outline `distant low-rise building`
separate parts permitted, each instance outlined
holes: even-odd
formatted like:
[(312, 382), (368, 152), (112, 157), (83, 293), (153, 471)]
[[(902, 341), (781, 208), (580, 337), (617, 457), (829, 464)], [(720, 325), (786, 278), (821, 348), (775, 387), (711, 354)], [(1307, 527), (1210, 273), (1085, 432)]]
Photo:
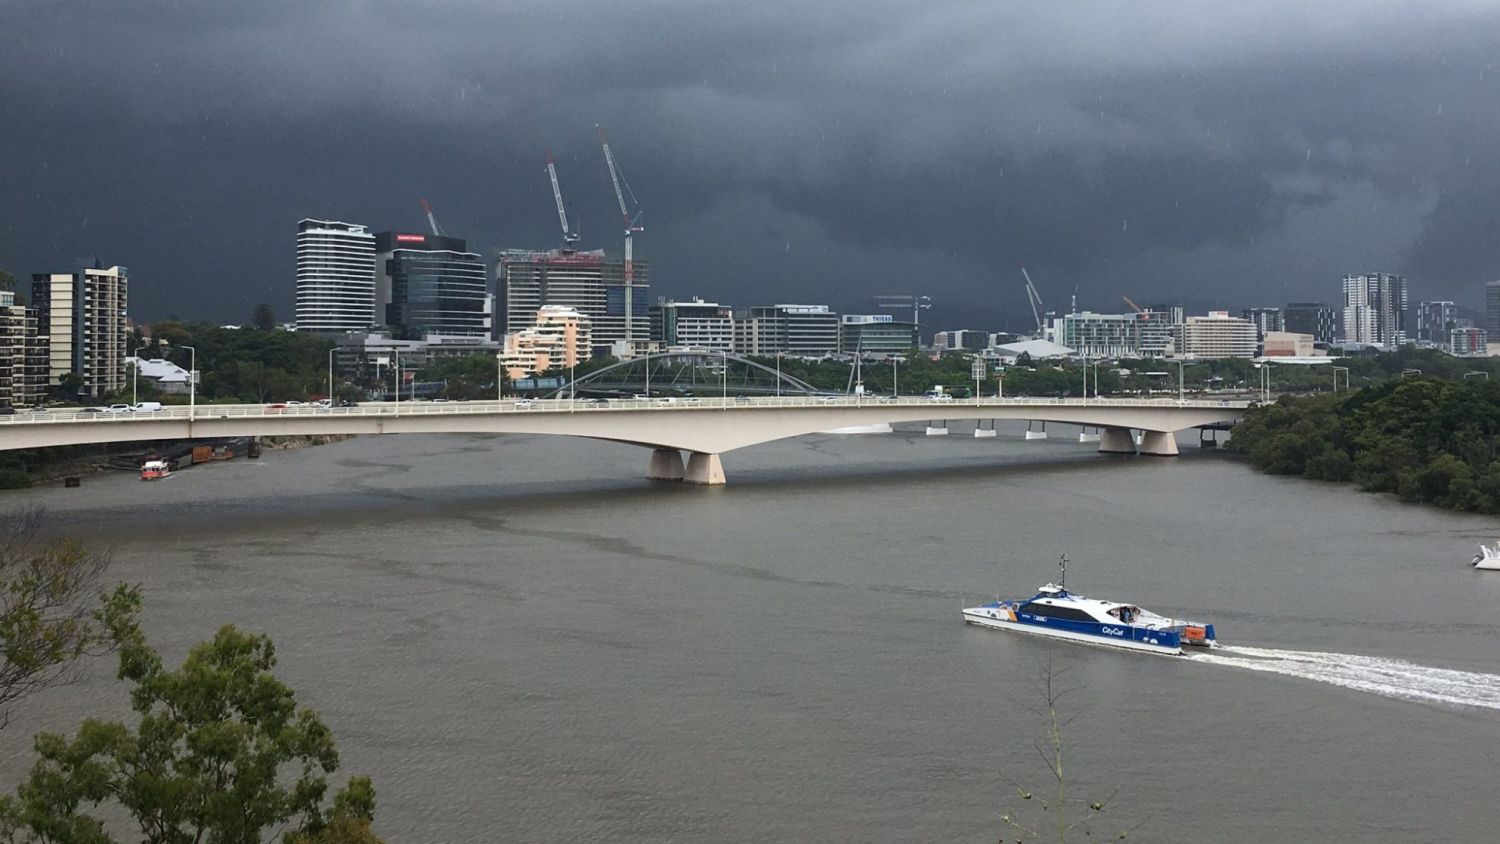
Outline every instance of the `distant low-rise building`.
[(918, 326), (910, 322), (899, 321), (889, 314), (845, 314), (840, 316), (840, 353), (848, 355), (859, 355), (863, 357), (882, 357), (903, 354), (918, 345)]
[(1206, 316), (1194, 316), (1186, 318), (1179, 330), (1180, 339), (1177, 345), (1179, 355), (1197, 358), (1255, 358), (1259, 340), (1257, 327), (1249, 320), (1229, 316), (1228, 311), (1212, 311)]
[(560, 306), (542, 306), (537, 312), (534, 325), (524, 330), (507, 335), (500, 362), (511, 379), (523, 378), (556, 367), (569, 367), (590, 359), (593, 342), (590, 319), (574, 309)]
[(716, 351), (732, 351), (734, 338), (734, 320), (730, 307), (694, 298), (690, 301), (680, 302), (669, 299), (661, 299), (649, 309), (650, 339), (662, 348), (680, 347)]
[(958, 329), (938, 332), (934, 335), (933, 346), (941, 351), (978, 351), (988, 348), (990, 344), (990, 333), (966, 329)]
[(778, 353), (796, 357), (821, 358), (837, 354), (840, 347), (840, 316), (825, 305), (778, 304), (770, 306), (759, 306), (735, 311), (735, 351), (741, 354), (758, 355), (774, 355)]
[(1312, 335), (1292, 332), (1273, 332), (1265, 333), (1262, 343), (1262, 355), (1266, 357), (1282, 357), (1305, 358), (1318, 356), (1318, 351), (1315, 347), (1315, 341)]
[(1482, 328), (1474, 327), (1467, 328), (1454, 328), (1449, 332), (1448, 347), (1451, 353), (1456, 356), (1484, 356), (1488, 354), (1488, 331)]
[(135, 366), (138, 370), (134, 377), (148, 381), (157, 391), (168, 394), (187, 395), (190, 391), (190, 373), (185, 369), (165, 359), (144, 359), (130, 356), (126, 361), (127, 367)]

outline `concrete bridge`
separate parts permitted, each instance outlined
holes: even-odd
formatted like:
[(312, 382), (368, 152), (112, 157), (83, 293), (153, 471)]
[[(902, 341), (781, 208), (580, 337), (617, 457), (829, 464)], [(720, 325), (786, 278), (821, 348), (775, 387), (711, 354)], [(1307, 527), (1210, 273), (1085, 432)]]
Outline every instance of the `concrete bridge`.
[(92, 409), (36, 411), (0, 417), (0, 450), (107, 442), (259, 436), (368, 435), (410, 433), (516, 433), (573, 436), (627, 443), (652, 449), (647, 474), (650, 478), (706, 484), (725, 483), (720, 454), (753, 445), (828, 430), (886, 423), (927, 421), (930, 427), (945, 431), (945, 420), (1011, 420), (1073, 424), (1098, 428), (1100, 452), (1177, 455), (1174, 431), (1234, 424), (1250, 405), (1246, 402), (1115, 399), (984, 398), (938, 402), (922, 397), (822, 396), (766, 397), (725, 396), (709, 398), (503, 400), (468, 402), (383, 402), (336, 409), (310, 405), (224, 405), (170, 406), (158, 411), (109, 413)]

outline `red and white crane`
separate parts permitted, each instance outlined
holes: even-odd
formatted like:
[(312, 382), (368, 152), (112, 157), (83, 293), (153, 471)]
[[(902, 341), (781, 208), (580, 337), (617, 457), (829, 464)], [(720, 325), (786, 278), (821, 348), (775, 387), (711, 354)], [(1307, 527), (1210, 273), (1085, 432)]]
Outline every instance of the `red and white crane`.
[(547, 156), (547, 168), (566, 247), (570, 247), (580, 241), (580, 235), (570, 230), (553, 158), (549, 150)]
[[(628, 346), (631, 340), (631, 325), (634, 319), (633, 304), (633, 236), (644, 231), (644, 226), (640, 224), (641, 212), (635, 196), (621, 173), (601, 125), (595, 125), (600, 140), (619, 208), (624, 232), (625, 324), (625, 339)], [(625, 197), (627, 192), (636, 211), (632, 214)]]
[(442, 237), (443, 234), (427, 199), (424, 196), (421, 200), (421, 204), (427, 220), (434, 236)]

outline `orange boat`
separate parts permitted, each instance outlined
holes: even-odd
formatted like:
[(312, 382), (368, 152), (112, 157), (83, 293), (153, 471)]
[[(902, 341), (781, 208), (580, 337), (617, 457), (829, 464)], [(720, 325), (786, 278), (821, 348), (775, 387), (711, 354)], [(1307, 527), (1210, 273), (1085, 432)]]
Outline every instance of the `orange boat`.
[(142, 466), (141, 471), (141, 477), (143, 481), (156, 480), (162, 479), (170, 476), (171, 472), (170, 464), (167, 461), (159, 459), (146, 460)]

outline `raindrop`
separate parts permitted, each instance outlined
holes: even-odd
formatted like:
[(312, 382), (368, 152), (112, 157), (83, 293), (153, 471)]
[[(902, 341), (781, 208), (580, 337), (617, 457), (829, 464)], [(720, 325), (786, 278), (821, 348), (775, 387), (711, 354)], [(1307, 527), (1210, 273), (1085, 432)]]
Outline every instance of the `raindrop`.
[(1437, 110), (1437, 114), (1441, 116), (1444, 111), (1444, 104), (1440, 102)]
[(1306, 155), (1305, 160), (1310, 162), (1311, 156), (1311, 148), (1309, 147), (1306, 151)]
[(1128, 231), (1128, 218), (1124, 218), (1126, 219), (1122, 219), (1122, 232)]
[(785, 253), (790, 253), (791, 245), (789, 240), (785, 242)]

